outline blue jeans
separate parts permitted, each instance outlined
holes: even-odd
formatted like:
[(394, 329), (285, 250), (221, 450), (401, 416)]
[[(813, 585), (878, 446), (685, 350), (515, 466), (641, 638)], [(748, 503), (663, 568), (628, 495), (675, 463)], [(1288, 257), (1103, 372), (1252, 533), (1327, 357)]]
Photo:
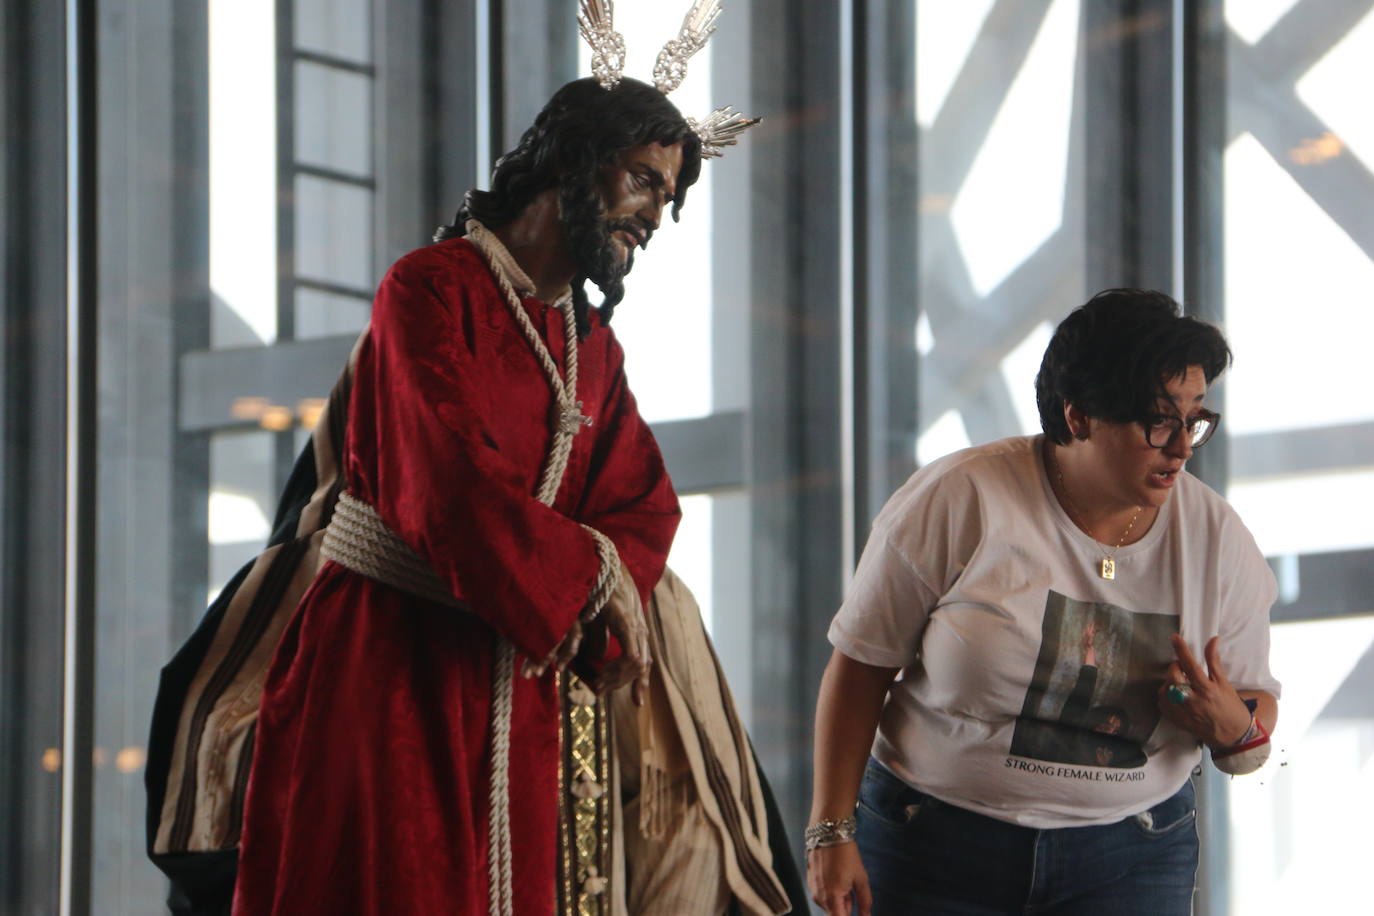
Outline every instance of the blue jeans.
[(1176, 794), (1143, 813), (1109, 825), (1040, 830), (1006, 823), (943, 802), (911, 788), (871, 758), (861, 785), (858, 812), (858, 842), (873, 894), (873, 916), (989, 916), (1005, 914), (1052, 914), (1058, 916), (1186, 916), (1190, 913), (1198, 855), (1194, 788), (1189, 780)]

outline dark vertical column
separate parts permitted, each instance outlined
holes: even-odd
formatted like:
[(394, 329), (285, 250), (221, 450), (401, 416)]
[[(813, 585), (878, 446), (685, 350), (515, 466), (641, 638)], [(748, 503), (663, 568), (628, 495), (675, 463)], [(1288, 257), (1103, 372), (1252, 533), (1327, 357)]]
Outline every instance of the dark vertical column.
[(65, 5), (41, 0), (0, 1), (0, 179), (0, 413), (0, 688), (0, 864), (0, 911), (7, 913), (50, 913), (58, 897), (61, 794), (65, 444), (65, 359), (66, 238)]
[[(1226, 28), (1223, 0), (1201, 0), (1195, 3), (1180, 3), (1181, 61), (1183, 79), (1181, 112), (1183, 201), (1182, 224), (1183, 301), (1189, 314), (1217, 323), (1224, 321), (1224, 188), (1223, 159), (1227, 136)], [(1199, 795), (1201, 854), (1195, 911), (1201, 916), (1222, 916), (1230, 912), (1229, 866), (1230, 844), (1226, 777), (1204, 760)], [(1224, 434), (1215, 437), (1189, 461), (1189, 470), (1219, 492), (1225, 493), (1229, 464), (1229, 437)], [(1225, 390), (1224, 381), (1211, 389), (1207, 399), (1214, 410), (1225, 412)]]
[[(15, 319), (10, 310), (11, 263), (0, 258), (0, 436), (0, 520), (0, 561), (0, 583), (8, 583), (11, 563), (11, 551), (18, 539), (7, 520), (20, 510), (6, 482), (18, 472), (17, 437), (11, 431), (11, 424), (17, 420), (9, 406), (24, 382), (15, 368), (19, 354), (10, 344), (10, 331)], [(17, 791), (20, 773), (19, 729), (22, 712), (12, 698), (18, 695), (15, 651), (17, 640), (12, 597), (5, 584), (0, 584), (0, 809), (17, 812), (20, 796)], [(0, 36), (4, 36), (0, 57), (7, 65), (0, 73), (0, 149), (5, 150), (0, 167), (0, 252), (9, 252), (12, 232), (17, 228), (5, 216), (18, 207), (9, 177), (17, 139), (11, 127), (17, 105), (15, 79), (11, 69), (18, 43), (12, 38), (18, 26), (16, 11), (7, 3), (0, 5)], [(0, 888), (16, 887), (19, 839), (16, 825), (0, 827)], [(13, 908), (17, 902), (9, 892), (0, 889), (0, 907)]]
[(430, 218), (435, 176), (429, 164), (434, 146), (434, 127), (426, 97), (427, 77), (437, 60), (435, 48), (427, 46), (426, 4), (418, 0), (390, 0), (374, 4), (373, 57), (377, 72), (374, 141), (377, 195), (374, 208), (375, 274), (379, 276), (402, 255), (428, 242), (436, 223)]
[(159, 669), (204, 603), (206, 474), (203, 438), (177, 432), (177, 368), (181, 352), (208, 343), (208, 27), (206, 3), (180, 0), (115, 0), (102, 4), (99, 22), (99, 247), (90, 256), (98, 268), (99, 402), (91, 406), (98, 416), (99, 494), (95, 556), (82, 559), (96, 572), (96, 619), (91, 894), (97, 910), (113, 899), (139, 912), (159, 907), (166, 887), (144, 858), (142, 755)]
[(463, 194), (474, 185), (480, 175), (489, 172), (491, 162), (478, 162), (479, 150), (484, 145), (479, 134), (490, 130), (479, 114), (489, 106), (479, 96), (479, 55), (478, 42), (487, 38), (478, 34), (477, 4), (457, 0), (434, 0), (428, 14), (433, 27), (427, 30), (431, 63), (426, 82), (430, 119), (433, 130), (428, 166), (431, 177), (427, 211), (434, 226), (449, 223), (462, 202)]
[(856, 551), (863, 548), (871, 521), (891, 493), (915, 470), (918, 388), (915, 331), (917, 318), (918, 208), (918, 158), (915, 91), (915, 5), (863, 1), (855, 3), (855, 176), (853, 300), (854, 304), (855, 532)]
[(513, 147), (538, 112), (561, 85), (577, 77), (578, 37), (574, 5), (560, 0), (492, 0), (493, 10), (500, 9), (495, 22), (499, 60), (494, 60), (499, 102), (498, 143), (492, 154), (497, 156)]
[[(1224, 323), (1224, 153), (1227, 141), (1226, 27), (1222, 0), (1202, 0), (1182, 5), (1184, 16), (1181, 27), (1183, 74), (1182, 110), (1183, 240), (1183, 298), (1186, 312), (1207, 321)], [(1224, 494), (1229, 464), (1229, 436), (1216, 436), (1189, 461), (1190, 471)], [(1209, 402), (1217, 411), (1225, 411), (1224, 378), (1208, 395)]]
[(96, 566), (99, 456), (98, 427), (98, 157), (98, 20), (95, 0), (69, 0), (66, 6), (67, 118), (67, 217), (66, 399), (64, 653), (62, 770), (63, 795), (61, 912), (66, 916), (85, 916), (91, 909), (94, 694), (96, 617)]
[(751, 95), (747, 110), (766, 119), (751, 135), (751, 229), (754, 239), (751, 336), (750, 482), (752, 486), (754, 699), (754, 741), (790, 825), (803, 822), (809, 802), (814, 701), (820, 676), (829, 653), (824, 631), (840, 600), (842, 583), (843, 482), (841, 464), (841, 304), (844, 299), (839, 218), (847, 183), (842, 171), (841, 25), (848, 5), (837, 1), (797, 5), (778, 0), (756, 0), (752, 6)]
[(170, 516), (164, 523), (171, 533), (168, 595), (170, 618), (165, 621), (170, 647), (178, 646), (192, 631), (205, 609), (209, 571), (208, 496), (210, 485), (209, 433), (181, 431), (177, 416), (181, 399), (178, 368), (185, 354), (210, 349), (211, 296), (209, 278), (209, 137), (208, 0), (175, 1), (170, 4), (171, 57), (168, 78), (172, 100), (171, 153), (173, 165), (171, 201), (173, 283), (169, 289), (173, 360), (167, 371), (169, 391), (173, 391), (167, 423), (176, 433), (172, 438)]
[(1173, 291), (1175, 279), (1172, 259), (1174, 227), (1176, 122), (1174, 104), (1172, 0), (1103, 0), (1084, 5), (1083, 52), (1084, 79), (1078, 81), (1084, 96), (1082, 123), (1074, 127), (1084, 132), (1083, 193), (1085, 197), (1086, 287), (1090, 293), (1108, 287), (1134, 286)]
[[(295, 338), (295, 300), (297, 273), (297, 168), (295, 115), (296, 99), (295, 85), (296, 77), (295, 0), (277, 0), (276, 33), (276, 108), (277, 190), (278, 263), (277, 302), (277, 343), (287, 343)], [(273, 493), (281, 493), (289, 478), (297, 452), (294, 430), (289, 428), (273, 434)]]

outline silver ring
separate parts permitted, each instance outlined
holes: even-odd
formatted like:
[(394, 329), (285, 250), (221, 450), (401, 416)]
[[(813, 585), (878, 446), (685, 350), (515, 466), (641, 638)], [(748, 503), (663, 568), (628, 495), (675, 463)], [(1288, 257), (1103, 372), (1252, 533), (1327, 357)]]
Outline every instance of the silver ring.
[(1180, 705), (1187, 703), (1192, 697), (1193, 693), (1191, 687), (1187, 684), (1172, 683), (1166, 690), (1166, 696), (1172, 703)]

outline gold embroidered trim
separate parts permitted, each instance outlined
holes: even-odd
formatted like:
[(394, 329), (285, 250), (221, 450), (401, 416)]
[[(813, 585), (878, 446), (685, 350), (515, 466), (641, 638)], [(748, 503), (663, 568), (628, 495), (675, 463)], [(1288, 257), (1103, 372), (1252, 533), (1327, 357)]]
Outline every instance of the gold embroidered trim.
[(564, 751), (560, 775), (560, 838), (559, 913), (565, 916), (610, 916), (610, 857), (611, 845), (610, 812), (609, 709), (605, 701), (596, 697), (577, 676), (565, 672), (560, 692), (563, 707), (560, 725)]

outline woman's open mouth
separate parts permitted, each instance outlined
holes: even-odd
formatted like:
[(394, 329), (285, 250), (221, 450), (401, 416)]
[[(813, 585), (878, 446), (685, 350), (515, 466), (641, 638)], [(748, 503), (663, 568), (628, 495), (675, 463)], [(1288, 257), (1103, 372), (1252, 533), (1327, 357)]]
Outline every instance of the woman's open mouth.
[(1151, 484), (1157, 487), (1167, 488), (1173, 486), (1181, 469), (1182, 468), (1175, 468), (1153, 471), (1150, 475)]

